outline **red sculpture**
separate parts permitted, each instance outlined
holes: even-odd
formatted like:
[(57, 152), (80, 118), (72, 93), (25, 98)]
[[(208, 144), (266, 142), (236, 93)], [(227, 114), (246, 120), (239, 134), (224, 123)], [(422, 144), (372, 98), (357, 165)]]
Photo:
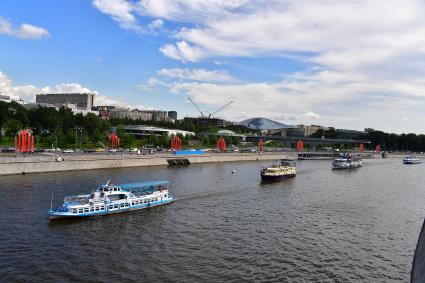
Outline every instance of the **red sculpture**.
[(182, 141), (180, 137), (176, 135), (177, 136), (173, 136), (171, 142), (171, 149), (176, 150), (181, 150), (182, 146)]
[(302, 140), (299, 140), (297, 143), (297, 151), (299, 152), (303, 151), (304, 143)]
[(364, 150), (364, 145), (362, 142), (359, 146), (360, 153), (361, 152), (365, 151)]
[(221, 152), (225, 152), (226, 150), (226, 143), (224, 138), (222, 137), (220, 137), (217, 142), (217, 151)]
[(120, 147), (120, 138), (114, 133), (112, 133), (109, 137), (109, 144), (110, 148), (117, 149)]
[(35, 147), (34, 142), (34, 137), (30, 132), (29, 130), (24, 129), (19, 132), (17, 136), (15, 136), (15, 147), (17, 152), (27, 153), (32, 152), (34, 152)]
[(258, 151), (263, 151), (264, 147), (264, 143), (263, 139), (259, 139), (258, 142)]

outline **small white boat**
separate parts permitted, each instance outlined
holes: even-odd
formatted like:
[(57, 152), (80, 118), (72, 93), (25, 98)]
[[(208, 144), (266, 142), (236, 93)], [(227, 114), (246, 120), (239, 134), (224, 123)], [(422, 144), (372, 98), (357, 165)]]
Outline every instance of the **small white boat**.
[(403, 164), (421, 164), (422, 162), (422, 160), (414, 157), (412, 156), (408, 156), (403, 159)]
[(362, 166), (362, 161), (360, 156), (344, 155), (342, 156), (337, 158), (333, 160), (332, 164), (332, 168), (335, 169), (349, 169), (358, 168)]

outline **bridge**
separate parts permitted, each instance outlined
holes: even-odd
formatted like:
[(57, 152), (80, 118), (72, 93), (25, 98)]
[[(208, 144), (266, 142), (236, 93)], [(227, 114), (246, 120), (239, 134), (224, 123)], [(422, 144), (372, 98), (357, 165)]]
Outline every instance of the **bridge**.
[(304, 142), (304, 145), (309, 145), (315, 147), (321, 145), (339, 145), (348, 144), (357, 145), (362, 144), (366, 145), (371, 144), (371, 140), (366, 140), (344, 139), (332, 139), (322, 138), (300, 137), (294, 137), (272, 136), (262, 136), (246, 135), (246, 141), (251, 142), (257, 142), (261, 139), (264, 141), (276, 141), (281, 142), (287, 144), (292, 144), (296, 143), (300, 140)]

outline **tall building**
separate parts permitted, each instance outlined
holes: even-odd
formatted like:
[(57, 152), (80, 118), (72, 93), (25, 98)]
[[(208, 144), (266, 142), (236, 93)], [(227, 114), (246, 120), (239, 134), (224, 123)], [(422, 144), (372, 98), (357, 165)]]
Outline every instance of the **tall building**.
[(63, 93), (59, 94), (36, 94), (36, 103), (45, 103), (54, 105), (60, 108), (64, 104), (70, 103), (76, 105), (77, 108), (86, 109), (91, 110), (94, 104), (94, 94), (86, 93)]
[(167, 111), (149, 110), (143, 110), (124, 108), (120, 107), (108, 108), (108, 106), (99, 106), (98, 109), (104, 110), (102, 113), (103, 117), (123, 119), (127, 119), (147, 121), (163, 121), (167, 120)]
[(175, 111), (168, 111), (168, 112), (167, 114), (169, 119), (172, 120), (176, 121), (177, 119), (177, 112)]

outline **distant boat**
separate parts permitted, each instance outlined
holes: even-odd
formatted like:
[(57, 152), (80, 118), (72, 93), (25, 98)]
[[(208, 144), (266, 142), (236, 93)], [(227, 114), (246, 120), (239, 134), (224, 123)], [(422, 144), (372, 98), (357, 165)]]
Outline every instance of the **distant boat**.
[(296, 166), (295, 161), (286, 159), (282, 159), (280, 164), (276, 164), (263, 168), (260, 170), (261, 176), (262, 181), (277, 181), (284, 180), (290, 178), (292, 178), (296, 176)]
[(332, 169), (349, 169), (358, 168), (362, 166), (362, 163), (361, 156), (357, 155), (358, 156), (354, 155), (345, 154), (333, 160), (332, 165)]
[(414, 157), (412, 156), (408, 156), (403, 159), (403, 164), (421, 164), (422, 162), (422, 160)]
[(104, 215), (141, 209), (168, 204), (173, 202), (174, 198), (169, 194), (168, 189), (169, 182), (165, 181), (158, 181), (138, 183), (134, 183), (119, 185), (115, 185), (108, 181), (106, 184), (101, 185), (90, 194), (69, 196), (65, 197), (62, 206), (55, 208), (52, 207), (48, 212), (49, 220), (65, 218), (80, 218)]

